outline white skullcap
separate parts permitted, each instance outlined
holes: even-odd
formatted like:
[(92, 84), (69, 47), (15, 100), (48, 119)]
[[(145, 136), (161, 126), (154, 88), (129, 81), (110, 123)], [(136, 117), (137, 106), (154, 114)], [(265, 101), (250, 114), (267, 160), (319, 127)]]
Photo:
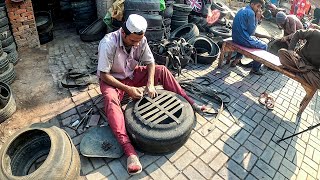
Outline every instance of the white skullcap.
[(144, 34), (145, 33), (147, 28), (147, 22), (145, 18), (139, 15), (135, 14), (130, 14), (126, 22), (126, 26), (128, 30), (132, 33), (137, 32), (141, 32), (141, 30)]

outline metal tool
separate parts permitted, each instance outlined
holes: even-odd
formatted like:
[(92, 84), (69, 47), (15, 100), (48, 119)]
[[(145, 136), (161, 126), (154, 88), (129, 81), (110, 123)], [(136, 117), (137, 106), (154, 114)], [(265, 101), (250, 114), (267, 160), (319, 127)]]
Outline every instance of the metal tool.
[(81, 124), (84, 124), (83, 129), (85, 126), (85, 122), (87, 122), (88, 117), (91, 112), (92, 112), (93, 108), (91, 107), (88, 111), (80, 121), (78, 125), (76, 125), (74, 129), (77, 130)]

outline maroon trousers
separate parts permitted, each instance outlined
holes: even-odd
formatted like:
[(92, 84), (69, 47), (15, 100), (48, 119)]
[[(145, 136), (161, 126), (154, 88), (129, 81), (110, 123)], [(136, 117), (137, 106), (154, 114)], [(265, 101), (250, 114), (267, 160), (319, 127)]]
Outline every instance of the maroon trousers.
[[(120, 106), (120, 102), (123, 97), (125, 92), (123, 90), (110, 86), (101, 80), (100, 83), (100, 88), (104, 98), (105, 112), (110, 126), (116, 138), (122, 147), (124, 151), (127, 156), (136, 155), (136, 153), (131, 143), (126, 131), (125, 124), (124, 115)], [(176, 93), (184, 97), (191, 105), (195, 103), (185, 92), (180, 86), (171, 73), (165, 66), (160, 65), (156, 65), (155, 70), (155, 74), (154, 85), (162, 85), (165, 90), (171, 91)], [(137, 66), (134, 71), (134, 79), (127, 78), (123, 80), (119, 81), (129, 86), (139, 87), (146, 86), (148, 79), (148, 71), (146, 66)]]

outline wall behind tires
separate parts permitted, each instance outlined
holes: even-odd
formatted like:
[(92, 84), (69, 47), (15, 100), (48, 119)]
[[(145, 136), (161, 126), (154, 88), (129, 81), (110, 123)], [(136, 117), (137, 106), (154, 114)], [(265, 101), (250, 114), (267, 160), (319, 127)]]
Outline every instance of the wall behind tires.
[(40, 45), (39, 39), (36, 27), (34, 13), (31, 0), (26, 0), (22, 2), (18, 3), (11, 2), (11, 0), (6, 0), (6, 4), (8, 16), (11, 25), (12, 31), (13, 34), (19, 50), (27, 48), (30, 48), (39, 47)]

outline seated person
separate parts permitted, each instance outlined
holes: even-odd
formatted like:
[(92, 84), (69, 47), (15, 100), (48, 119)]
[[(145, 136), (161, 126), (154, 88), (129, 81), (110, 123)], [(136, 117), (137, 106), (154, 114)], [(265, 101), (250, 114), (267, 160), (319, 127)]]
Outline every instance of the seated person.
[[(239, 45), (250, 48), (256, 48), (260, 49), (267, 50), (267, 44), (256, 37), (272, 39), (270, 36), (262, 35), (255, 32), (258, 23), (261, 19), (262, 13), (262, 7), (265, 3), (264, 0), (251, 0), (249, 5), (239, 10), (236, 15), (233, 22), (232, 31), (232, 36), (233, 42)], [(252, 68), (250, 72), (251, 73), (259, 75), (263, 75), (264, 74), (260, 71), (261, 63), (254, 61), (252, 64)], [(236, 66), (242, 58), (242, 54), (237, 53), (235, 59), (231, 64), (232, 67)]]
[(298, 30), (303, 29), (303, 25), (299, 19), (294, 15), (287, 15), (283, 12), (281, 11), (276, 14), (276, 22), (278, 26), (284, 30), (284, 35), (281, 40), (281, 41), (285, 42), (289, 42), (291, 39), (294, 33)]
[[(298, 30), (293, 36), (290, 42), (288, 50), (284, 49), (280, 49), (278, 53), (280, 61), (285, 68), (303, 78), (311, 85), (314, 87), (320, 88), (320, 53), (319, 49), (320, 35), (320, 31), (315, 29), (309, 29), (307, 30)], [(295, 50), (294, 51), (295, 47), (299, 40), (304, 40), (307, 42), (303, 46)]]
[[(129, 174), (137, 174), (143, 170), (136, 152), (130, 141), (126, 131), (124, 115), (120, 106), (120, 102), (126, 92), (131, 97), (135, 99), (139, 99), (146, 93), (152, 98), (158, 95), (154, 85), (161, 84), (164, 89), (175, 92), (185, 98), (197, 112), (205, 109), (205, 107), (197, 105), (184, 91), (168, 69), (165, 66), (155, 65), (155, 60), (144, 35), (147, 28), (147, 21), (141, 16), (136, 14), (132, 14), (118, 31), (109, 33), (100, 41), (98, 49), (98, 63), (97, 74), (100, 80), (100, 87), (104, 100), (105, 112), (110, 126), (117, 140), (122, 147), (127, 158), (127, 170)], [(144, 86), (146, 86), (144, 93), (138, 88)], [(147, 66), (140, 66), (141, 63), (145, 64)]]

